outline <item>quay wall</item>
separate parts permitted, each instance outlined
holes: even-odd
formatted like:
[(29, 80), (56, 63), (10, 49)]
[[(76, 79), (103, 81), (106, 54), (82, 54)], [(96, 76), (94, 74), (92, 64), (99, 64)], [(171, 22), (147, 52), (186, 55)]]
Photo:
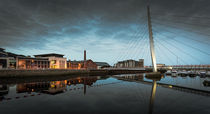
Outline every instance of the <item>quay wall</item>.
[(189, 67), (173, 67), (173, 69), (178, 70), (203, 70), (210, 71), (210, 68), (208, 67), (193, 67), (195, 68)]
[(46, 69), (44, 70), (0, 70), (0, 78), (8, 78), (25, 77), (38, 77), (42, 76), (40, 77), (47, 76), (56, 76), (73, 75), (108, 75), (121, 74), (138, 73), (143, 73), (146, 71), (144, 70), (77, 70), (61, 69)]

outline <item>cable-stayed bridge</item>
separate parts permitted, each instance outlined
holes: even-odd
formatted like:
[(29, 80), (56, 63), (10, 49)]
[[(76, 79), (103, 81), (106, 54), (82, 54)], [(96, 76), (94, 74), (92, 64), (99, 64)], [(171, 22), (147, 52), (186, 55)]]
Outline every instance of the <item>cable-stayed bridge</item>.
[(210, 53), (210, 34), (208, 31), (210, 27), (209, 25), (204, 23), (209, 23), (209, 17), (199, 16), (194, 16), (190, 17), (182, 15), (172, 14), (167, 14), (167, 18), (161, 15), (161, 13), (158, 14), (157, 12), (150, 9), (150, 4), (148, 4), (147, 9), (147, 16), (139, 18), (136, 23), (136, 30), (129, 39), (130, 39), (125, 50), (122, 50), (118, 57), (115, 58), (113, 64), (119, 61), (130, 59), (136, 60), (140, 59), (144, 59), (146, 66), (156, 67), (155, 64), (157, 63), (166, 64), (166, 66), (178, 69), (187, 70), (195, 70), (197, 69), (209, 70), (210, 59), (209, 61)]

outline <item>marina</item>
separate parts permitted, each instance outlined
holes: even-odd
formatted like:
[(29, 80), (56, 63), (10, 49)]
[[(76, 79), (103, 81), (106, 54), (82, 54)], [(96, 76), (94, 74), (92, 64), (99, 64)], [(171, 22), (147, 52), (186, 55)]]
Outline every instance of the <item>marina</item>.
[(164, 73), (167, 75), (178, 76), (186, 77), (187, 76), (193, 77), (197, 76), (204, 77), (210, 77), (210, 71), (198, 70), (187, 70), (189, 71), (183, 70), (168, 70)]

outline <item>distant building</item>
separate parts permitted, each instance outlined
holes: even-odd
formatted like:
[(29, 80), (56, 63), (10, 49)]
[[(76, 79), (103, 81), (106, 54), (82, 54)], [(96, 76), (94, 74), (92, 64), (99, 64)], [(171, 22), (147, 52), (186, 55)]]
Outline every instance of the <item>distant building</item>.
[(67, 68), (70, 69), (97, 69), (97, 67), (96, 63), (91, 60), (88, 60), (84, 61), (67, 61)]
[(114, 65), (116, 66), (114, 67), (119, 68), (143, 68), (144, 66), (144, 59), (139, 59), (139, 61), (136, 61), (131, 59), (129, 60), (120, 61)]
[(165, 64), (157, 64), (157, 66), (156, 64), (157, 68), (161, 68), (165, 67)]
[(104, 62), (95, 62), (97, 66), (97, 69), (101, 69), (110, 67), (110, 65), (108, 63)]
[[(172, 67), (168, 66), (164, 65), (166, 64), (161, 64), (160, 63), (156, 64), (156, 65), (158, 69), (165, 68), (169, 68), (170, 69)], [(145, 68), (153, 68), (153, 66), (145, 66)]]
[(47, 58), (50, 62), (49, 68), (54, 69), (66, 69), (67, 67), (67, 62), (66, 58), (62, 57), (65, 55), (52, 53), (50, 54), (45, 54), (37, 55), (33, 55), (37, 58)]
[(96, 63), (91, 60), (92, 59), (86, 60), (86, 50), (84, 50), (84, 60), (78, 61), (74, 60), (76, 61), (70, 61), (72, 60), (67, 61), (67, 68), (70, 69), (97, 69), (97, 67)]

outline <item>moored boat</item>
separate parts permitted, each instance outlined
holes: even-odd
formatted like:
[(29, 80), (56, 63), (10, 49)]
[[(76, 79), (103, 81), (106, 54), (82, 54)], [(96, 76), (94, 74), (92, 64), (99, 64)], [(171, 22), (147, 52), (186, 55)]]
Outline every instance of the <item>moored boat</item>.
[(172, 74), (171, 70), (166, 70), (168, 71), (164, 74), (168, 75), (171, 75)]
[(210, 86), (210, 81), (206, 80), (204, 80), (203, 85), (206, 86)]
[(172, 74), (172, 77), (176, 77), (177, 75), (177, 71), (175, 70), (170, 71), (172, 72), (171, 76)]
[(207, 71), (206, 74), (207, 77), (210, 77), (210, 71)]
[(190, 77), (196, 77), (196, 72), (194, 71), (188, 71), (189, 78)]
[(182, 72), (181, 70), (178, 74), (183, 77), (184, 77), (188, 75), (188, 72), (184, 70)]
[(201, 78), (207, 77), (206, 76), (206, 72), (204, 71), (200, 71), (199, 74)]

